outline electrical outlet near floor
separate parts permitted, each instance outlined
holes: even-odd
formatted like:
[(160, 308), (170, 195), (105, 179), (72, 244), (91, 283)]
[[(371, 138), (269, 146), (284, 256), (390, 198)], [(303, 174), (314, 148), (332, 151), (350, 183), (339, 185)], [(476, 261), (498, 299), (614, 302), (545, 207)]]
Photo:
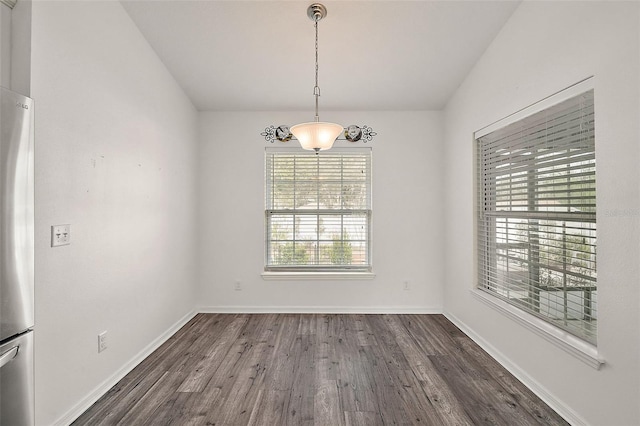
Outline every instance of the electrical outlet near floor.
[(99, 353), (107, 349), (107, 332), (106, 330), (99, 334), (98, 335), (98, 353)]
[(238, 280), (236, 280), (234, 286), (234, 290), (236, 291), (240, 291), (242, 290), (242, 286), (240, 281)]
[(406, 291), (410, 290), (410, 284), (408, 280), (405, 280), (403, 283), (403, 289)]

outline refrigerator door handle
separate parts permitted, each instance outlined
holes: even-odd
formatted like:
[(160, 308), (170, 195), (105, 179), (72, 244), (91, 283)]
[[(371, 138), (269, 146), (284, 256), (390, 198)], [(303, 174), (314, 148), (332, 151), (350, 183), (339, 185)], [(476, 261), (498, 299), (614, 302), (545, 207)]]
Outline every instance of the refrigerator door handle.
[(15, 346), (1, 355), (0, 358), (0, 368), (1, 368), (12, 360), (17, 355), (19, 350), (19, 346)]

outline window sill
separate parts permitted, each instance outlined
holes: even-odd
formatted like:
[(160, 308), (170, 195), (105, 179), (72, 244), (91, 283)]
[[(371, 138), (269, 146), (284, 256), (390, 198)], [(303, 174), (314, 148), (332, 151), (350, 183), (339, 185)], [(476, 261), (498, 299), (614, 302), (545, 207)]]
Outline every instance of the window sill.
[(300, 272), (284, 271), (280, 272), (270, 271), (266, 271), (261, 274), (264, 280), (370, 280), (375, 278), (375, 274), (371, 272)]
[(473, 296), (484, 303), (509, 317), (545, 339), (593, 368), (598, 370), (605, 361), (599, 358), (597, 347), (543, 320), (525, 312), (479, 289), (472, 289), (471, 292)]

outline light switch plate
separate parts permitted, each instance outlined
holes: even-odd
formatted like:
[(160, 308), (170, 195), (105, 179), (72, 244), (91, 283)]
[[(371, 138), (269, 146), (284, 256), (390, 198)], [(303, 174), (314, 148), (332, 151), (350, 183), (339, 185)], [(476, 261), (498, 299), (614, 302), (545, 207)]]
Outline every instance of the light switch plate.
[(51, 247), (55, 247), (65, 245), (70, 245), (70, 224), (65, 224), (63, 225), (57, 225), (51, 226)]

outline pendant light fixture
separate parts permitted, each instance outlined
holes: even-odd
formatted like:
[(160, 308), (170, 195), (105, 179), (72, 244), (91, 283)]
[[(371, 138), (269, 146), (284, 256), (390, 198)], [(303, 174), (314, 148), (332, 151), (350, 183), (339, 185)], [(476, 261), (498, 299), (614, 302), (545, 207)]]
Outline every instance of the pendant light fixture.
[(315, 36), (315, 84), (313, 92), (315, 99), (315, 121), (297, 124), (290, 128), (284, 125), (267, 127), (261, 134), (268, 141), (272, 143), (276, 140), (286, 142), (292, 139), (297, 139), (303, 149), (317, 151), (326, 150), (331, 148), (336, 139), (343, 135), (345, 139), (351, 142), (362, 140), (366, 142), (371, 140), (376, 134), (369, 126), (360, 127), (355, 125), (350, 125), (346, 129), (341, 125), (333, 123), (320, 121), (318, 108), (320, 92), (318, 81), (319, 68), (318, 61), (318, 23), (328, 14), (325, 6), (316, 2), (307, 8), (307, 16), (314, 22)]
[(321, 4), (316, 3), (311, 5), (307, 10), (307, 14), (314, 23), (315, 33), (315, 84), (314, 88), (315, 106), (315, 121), (295, 125), (291, 127), (290, 131), (299, 141), (303, 149), (319, 151), (331, 148), (335, 140), (343, 131), (343, 127), (338, 124), (326, 122), (320, 122), (318, 110), (318, 99), (320, 95), (320, 89), (318, 83), (318, 75), (319, 71), (318, 60), (318, 22), (325, 17), (327, 12), (325, 7)]

